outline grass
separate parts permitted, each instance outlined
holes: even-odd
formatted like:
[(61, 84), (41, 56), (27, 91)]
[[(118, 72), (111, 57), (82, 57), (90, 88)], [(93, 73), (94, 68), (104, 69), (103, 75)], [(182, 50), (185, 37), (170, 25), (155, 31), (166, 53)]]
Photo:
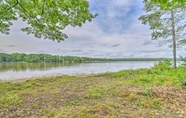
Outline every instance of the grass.
[(36, 78), (18, 82), (0, 82), (0, 117), (9, 117), (13, 118), (20, 117), (32, 117), (36, 118), (45, 117), (52, 118), (50, 117), (59, 118), (123, 118), (128, 117), (128, 118), (151, 117), (168, 117), (173, 118), (178, 116), (181, 117), (186, 115), (186, 109), (185, 105), (186, 101), (186, 90), (182, 83), (186, 77), (185, 73), (186, 69), (185, 67), (178, 67), (176, 71), (164, 63), (159, 64), (150, 69), (124, 70), (117, 72), (110, 72), (93, 75), (69, 76), (59, 76)]

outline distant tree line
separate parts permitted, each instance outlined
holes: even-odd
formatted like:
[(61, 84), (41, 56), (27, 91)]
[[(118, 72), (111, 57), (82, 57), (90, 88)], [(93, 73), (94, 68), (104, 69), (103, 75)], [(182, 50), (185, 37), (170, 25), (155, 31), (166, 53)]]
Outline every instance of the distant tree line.
[(79, 63), (84, 62), (107, 61), (161, 61), (167, 59), (172, 60), (168, 58), (93, 58), (85, 57), (69, 56), (52, 55), (48, 54), (30, 54), (18, 53), (8, 54), (4, 53), (0, 53), (0, 62), (56, 62)]
[(8, 54), (4, 53), (0, 53), (0, 62), (80, 62), (84, 61), (84, 58), (80, 57), (72, 56), (65, 56), (53, 55), (55, 56), (48, 54), (30, 54), (18, 53)]

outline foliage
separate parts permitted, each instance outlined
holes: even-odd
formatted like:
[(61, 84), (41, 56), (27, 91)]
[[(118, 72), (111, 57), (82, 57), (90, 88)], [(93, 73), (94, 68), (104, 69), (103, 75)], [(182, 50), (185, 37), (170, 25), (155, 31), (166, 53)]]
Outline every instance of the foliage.
[[(150, 0), (151, 1), (156, 4), (160, 4), (162, 9), (168, 9), (173, 6), (178, 4), (184, 6), (186, 1), (184, 0)], [(148, 1), (150, 1), (148, 0), (144, 0), (146, 1), (144, 2)]]
[(55, 56), (48, 54), (30, 54), (16, 53), (10, 54), (0, 53), (0, 62), (81, 62), (85, 59), (84, 58), (73, 56), (65, 56), (53, 55)]
[[(176, 71), (166, 64), (164, 63), (160, 63), (160, 64), (155, 66), (154, 68), (150, 69), (150, 74), (139, 74), (137, 79), (133, 79), (131, 83), (136, 84), (150, 86), (154, 86), (167, 85), (182, 86), (184, 81), (186, 77), (186, 74), (184, 74), (186, 70), (186, 68), (179, 66), (181, 67), (178, 67)], [(141, 71), (140, 73), (142, 73)]]
[(171, 68), (172, 63), (171, 62), (170, 60), (163, 60), (165, 61), (161, 61), (154, 65), (155, 70), (156, 69), (160, 69), (161, 71), (166, 70), (170, 70)]
[(185, 66), (186, 66), (186, 57), (180, 56), (181, 62), (182, 60), (181, 64)]
[[(185, 33), (184, 28), (185, 30), (185, 21), (184, 23), (185, 16), (185, 12), (186, 8), (178, 5), (177, 6), (173, 6), (167, 10), (161, 9), (159, 4), (154, 4), (151, 2), (143, 2), (145, 3), (145, 7), (144, 10), (150, 14), (143, 15), (139, 17), (139, 21), (140, 19), (144, 25), (149, 24), (150, 28), (153, 32), (152, 33), (152, 39), (155, 40), (160, 38), (169, 39), (172, 34), (172, 30), (173, 30), (171, 26), (173, 25), (172, 22), (173, 17), (175, 20), (175, 25), (174, 23), (176, 30), (175, 28), (176, 38), (178, 40), (184, 39)], [(171, 14), (171, 11), (173, 10), (174, 15), (172, 18)], [(172, 42), (168, 40), (167, 40), (167, 42)]]
[(8, 54), (4, 53), (0, 53), (0, 62), (67, 62), (71, 63), (76, 62), (83, 62), (100, 61), (159, 61), (164, 60), (169, 58), (93, 58), (85, 57), (69, 56), (61, 56), (57, 55), (43, 54), (30, 54), (18, 53)]
[(171, 66), (172, 64), (170, 60), (163, 60), (165, 61), (161, 61), (158, 63), (157, 64), (155, 63), (154, 67), (153, 67), (149, 69), (143, 69), (143, 68), (135, 70), (122, 70), (118, 72), (108, 72), (99, 74), (98, 76), (106, 77), (111, 78), (117, 78), (124, 79), (125, 81), (125, 83), (129, 83), (134, 85), (151, 86), (167, 85), (182, 86), (184, 81), (185, 81), (186, 75), (185, 73), (186, 69), (184, 66), (178, 66), (176, 72)]
[(176, 48), (185, 44), (185, 39), (186, 31), (185, 33), (186, 24), (185, 19), (186, 15), (185, 13), (186, 9), (184, 6), (178, 5), (174, 5), (165, 10), (166, 9), (161, 9), (161, 5), (157, 3), (157, 4), (154, 3), (148, 0), (144, 0), (145, 6), (144, 10), (145, 10), (147, 14), (140, 16), (139, 19), (140, 20), (142, 21), (142, 24), (147, 24), (150, 26), (150, 30), (152, 30), (151, 37), (152, 35), (152, 40), (163, 39), (159, 45), (161, 46), (162, 45), (168, 43), (172, 43), (168, 46), (173, 48), (173, 64), (175, 69), (176, 67)]
[(88, 8), (89, 8), (89, 4), (87, 0), (0, 0), (0, 32), (4, 34), (9, 34), (9, 28), (12, 24), (12, 21), (19, 19), (26, 21), (29, 26), (21, 29), (23, 30), (21, 31), (27, 32), (27, 34), (34, 34), (34, 36), (38, 38), (42, 38), (42, 36), (45, 40), (47, 38), (53, 40), (57, 40), (58, 42), (67, 38), (67, 35), (61, 32), (66, 26), (70, 25), (74, 27), (76, 26), (80, 26), (88, 20), (89, 21), (90, 21), (97, 16), (92, 14), (91, 14)]

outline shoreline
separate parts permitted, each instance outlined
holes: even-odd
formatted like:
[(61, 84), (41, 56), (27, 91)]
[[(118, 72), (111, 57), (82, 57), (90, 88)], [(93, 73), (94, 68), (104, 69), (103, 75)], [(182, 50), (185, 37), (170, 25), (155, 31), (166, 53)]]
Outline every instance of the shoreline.
[(186, 87), (182, 85), (182, 82), (186, 76), (184, 73), (186, 68), (182, 67), (178, 67), (176, 72), (171, 67), (164, 66), (160, 66), (149, 69), (123, 70), (116, 72), (107, 72), (103, 73), (73, 76), (64, 75), (60, 76), (54, 76), (38, 78), (38, 77), (31, 79), (20, 81), (0, 82), (0, 117), (6, 118), (23, 117), (31, 117), (38, 118), (43, 117), (68, 118), (72, 117), (77, 118), (88, 117), (86, 118), (103, 117), (114, 117), (118, 118), (123, 117), (163, 117), (174, 118), (178, 116), (181, 117), (186, 115), (186, 105), (185, 107), (186, 99)]

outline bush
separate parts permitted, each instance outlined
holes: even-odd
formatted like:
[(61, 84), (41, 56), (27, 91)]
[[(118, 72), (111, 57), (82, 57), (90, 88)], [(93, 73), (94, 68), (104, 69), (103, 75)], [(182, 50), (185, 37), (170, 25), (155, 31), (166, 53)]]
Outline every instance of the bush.
[(171, 67), (172, 65), (171, 61), (167, 59), (163, 61), (161, 61), (157, 64), (153, 66), (155, 67), (153, 68), (158, 69), (162, 71), (165, 70), (169, 70), (173, 67)]

